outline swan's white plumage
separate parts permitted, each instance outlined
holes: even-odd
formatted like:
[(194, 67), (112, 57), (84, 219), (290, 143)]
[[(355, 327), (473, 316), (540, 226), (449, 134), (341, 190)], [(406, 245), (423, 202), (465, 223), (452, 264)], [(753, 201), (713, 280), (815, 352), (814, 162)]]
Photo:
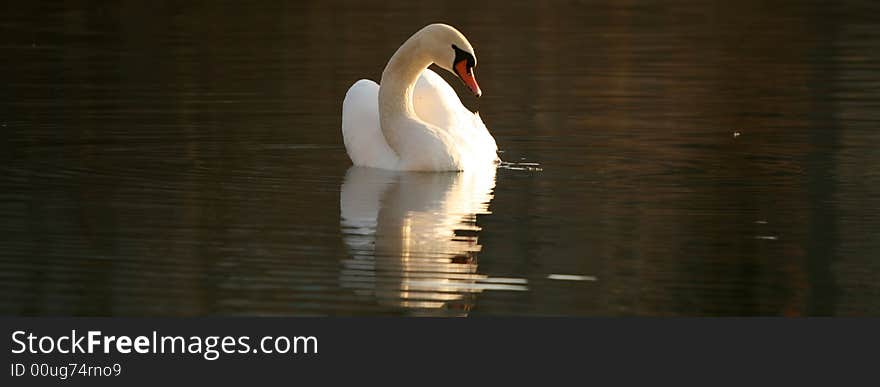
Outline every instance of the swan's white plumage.
[(465, 158), (465, 165), (481, 164), (498, 160), (496, 143), (478, 114), (472, 112), (463, 105), (452, 87), (441, 77), (430, 69), (425, 69), (416, 83), (413, 96), (415, 110), (418, 116), (423, 120), (439, 128), (444, 128), (453, 135)]
[[(441, 77), (430, 69), (425, 69), (416, 83), (413, 92), (413, 105), (418, 116), (421, 120), (447, 135), (449, 139), (443, 143), (451, 142), (455, 148), (446, 151), (457, 152), (461, 167), (497, 161), (497, 145), (479, 115), (464, 107), (454, 89)], [(381, 129), (378, 107), (378, 97), (379, 85), (370, 80), (363, 79), (356, 82), (347, 92), (343, 104), (342, 131), (347, 151), (354, 165), (394, 170), (403, 169), (398, 156), (389, 146)], [(427, 140), (425, 144), (409, 144), (418, 147), (427, 145)]]
[(386, 169), (396, 169), (399, 160), (397, 155), (388, 145), (380, 126), (378, 106), (378, 97), (379, 85), (370, 80), (363, 79), (356, 82), (347, 92), (343, 104), (342, 127), (344, 143), (348, 154), (354, 165)]
[[(442, 24), (432, 24), (420, 30), (404, 43), (390, 59), (383, 73), (381, 86), (370, 80), (359, 80), (349, 89), (343, 102), (342, 131), (347, 152), (355, 165), (394, 170), (448, 171), (475, 168), (498, 161), (496, 143), (480, 117), (463, 106), (453, 88), (438, 75), (427, 68), (432, 62), (449, 72), (458, 56), (453, 48), (473, 54), (473, 49), (461, 33), (450, 26)], [(480, 90), (470, 74), (468, 86), (476, 93)]]

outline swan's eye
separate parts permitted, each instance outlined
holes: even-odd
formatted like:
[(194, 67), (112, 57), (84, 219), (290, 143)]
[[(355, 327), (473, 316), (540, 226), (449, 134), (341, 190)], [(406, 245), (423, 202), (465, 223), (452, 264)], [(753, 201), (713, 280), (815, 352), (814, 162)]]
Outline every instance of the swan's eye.
[(472, 73), (472, 70), (475, 66), (475, 59), (473, 55), (459, 48), (453, 44), (452, 47), (455, 53), (455, 56), (452, 68), (457, 69), (461, 66), (464, 66), (464, 68), (468, 74)]

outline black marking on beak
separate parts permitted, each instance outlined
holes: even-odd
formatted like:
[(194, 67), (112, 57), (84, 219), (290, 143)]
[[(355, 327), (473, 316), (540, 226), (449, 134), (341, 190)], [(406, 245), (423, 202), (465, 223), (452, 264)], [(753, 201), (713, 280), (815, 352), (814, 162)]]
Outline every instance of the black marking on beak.
[(454, 68), (456, 64), (463, 60), (467, 60), (466, 67), (469, 73), (471, 73), (476, 64), (475, 59), (473, 55), (459, 48), (453, 44), (452, 47), (455, 52), (455, 57), (453, 61), (452, 67)]

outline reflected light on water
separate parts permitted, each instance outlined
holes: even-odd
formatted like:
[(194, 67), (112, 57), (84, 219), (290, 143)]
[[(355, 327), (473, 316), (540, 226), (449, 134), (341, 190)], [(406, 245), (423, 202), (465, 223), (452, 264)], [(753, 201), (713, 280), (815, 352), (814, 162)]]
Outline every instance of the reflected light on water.
[(494, 278), (479, 273), (477, 256), (479, 251), (477, 216), (490, 214), (489, 204), (493, 197), (496, 169), (490, 165), (486, 169), (455, 173), (421, 173), (389, 171), (355, 167), (349, 169), (342, 185), (340, 201), (342, 234), (350, 257), (342, 261), (340, 284), (361, 296), (374, 298), (380, 305), (398, 307), (416, 314), (433, 315), (465, 315), (474, 305), (475, 295), (485, 290), (528, 291), (526, 278)]
[(552, 280), (575, 281), (595, 281), (598, 279), (593, 276), (578, 275), (564, 274), (551, 274), (546, 277)]

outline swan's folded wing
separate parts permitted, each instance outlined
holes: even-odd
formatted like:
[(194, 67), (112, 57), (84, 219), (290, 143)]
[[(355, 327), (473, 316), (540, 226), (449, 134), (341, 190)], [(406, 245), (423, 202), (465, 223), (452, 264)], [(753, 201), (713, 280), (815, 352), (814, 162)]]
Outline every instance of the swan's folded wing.
[(425, 69), (415, 84), (413, 95), (413, 104), (417, 115), (424, 121), (439, 128), (450, 128), (457, 124), (461, 114), (460, 108), (466, 110), (452, 87), (441, 77), (430, 69)]
[(378, 106), (378, 95), (379, 85), (370, 80), (363, 79), (358, 81), (347, 91), (343, 104), (342, 125), (343, 139), (348, 154), (354, 164), (360, 166), (389, 169), (393, 169), (398, 161), (397, 155), (388, 145), (380, 126)]
[(416, 113), (423, 121), (446, 131), (457, 138), (458, 146), (464, 150), (467, 157), (485, 158), (491, 161), (497, 160), (497, 145), (479, 115), (472, 112), (464, 106), (453, 88), (441, 77), (430, 69), (426, 69), (416, 83), (413, 95), (413, 103)]

